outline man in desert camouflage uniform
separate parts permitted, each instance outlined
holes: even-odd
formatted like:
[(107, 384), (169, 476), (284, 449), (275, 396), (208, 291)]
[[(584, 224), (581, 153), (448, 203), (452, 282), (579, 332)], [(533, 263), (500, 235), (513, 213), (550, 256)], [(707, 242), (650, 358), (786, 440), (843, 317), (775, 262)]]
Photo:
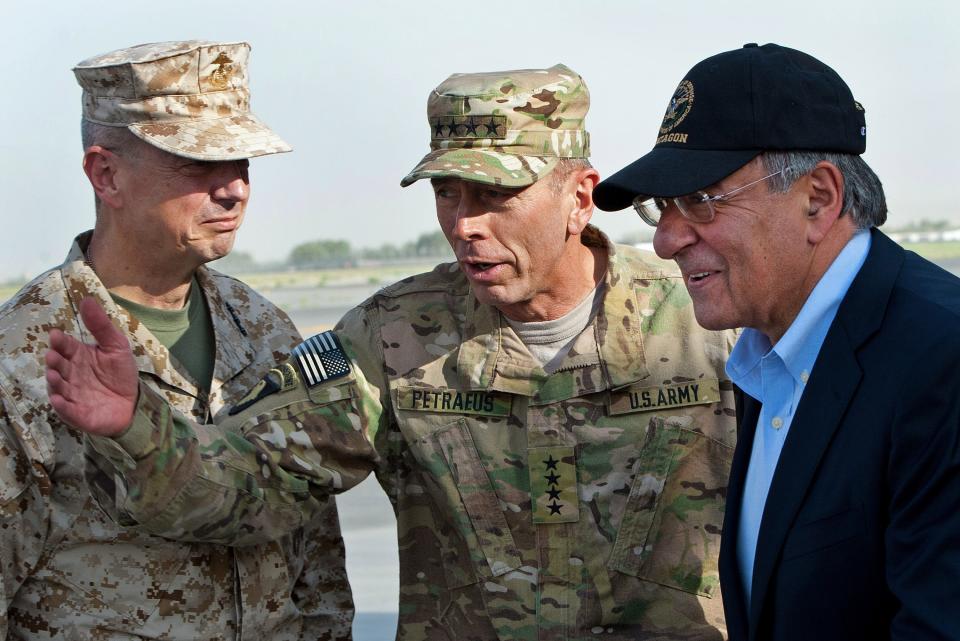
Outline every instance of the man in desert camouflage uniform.
[[(63, 264), (37, 277), (0, 309), (0, 638), (90, 640), (349, 639), (352, 607), (334, 501), (318, 497), (316, 521), (286, 537), (248, 548), (176, 542), (118, 527), (96, 504), (83, 479), (84, 462), (81, 435), (67, 429), (52, 411), (47, 398), (43, 358), (51, 327), (88, 341), (91, 335), (77, 314), (83, 299), (96, 300), (120, 329), (119, 342), (133, 347), (139, 379), (179, 411), (197, 420), (219, 422), (270, 365), (301, 341), (285, 314), (241, 282), (202, 266), (230, 251), (248, 199), (247, 158), (291, 150), (285, 143), (249, 113), (246, 67), (249, 45), (183, 42), (145, 45), (86, 60), (73, 70), (83, 90), (84, 167), (97, 198), (96, 228), (77, 237)], [(99, 490), (113, 494), (112, 480), (103, 478)]]
[(597, 172), (588, 164), (587, 89), (577, 74), (561, 65), (549, 69), (454, 75), (432, 92), (427, 103), (433, 149), (401, 184), (427, 177), (433, 184), (439, 221), (459, 260), (386, 288), (347, 314), (335, 330), (311, 338), (276, 366), (236, 409), (229, 424), (242, 430), (246, 439), (233, 438), (219, 426), (201, 426), (171, 411), (163, 398), (127, 374), (124, 384), (107, 381), (116, 399), (110, 416), (93, 416), (73, 391), (108, 379), (90, 358), (104, 358), (118, 371), (132, 367), (104, 332), (100, 349), (63, 345), (53, 364), (51, 397), (69, 421), (97, 434), (90, 441), (104, 477), (124, 476), (124, 491), (114, 496), (120, 516), (152, 532), (245, 544), (280, 535), (313, 512), (317, 499), (357, 484), (372, 468), (391, 499), (398, 519), (401, 594), (398, 639), (414, 640), (722, 639), (724, 632), (716, 563), (728, 467), (736, 433), (732, 389), (723, 367), (733, 336), (700, 330), (676, 267), (630, 247), (616, 246), (589, 223)]

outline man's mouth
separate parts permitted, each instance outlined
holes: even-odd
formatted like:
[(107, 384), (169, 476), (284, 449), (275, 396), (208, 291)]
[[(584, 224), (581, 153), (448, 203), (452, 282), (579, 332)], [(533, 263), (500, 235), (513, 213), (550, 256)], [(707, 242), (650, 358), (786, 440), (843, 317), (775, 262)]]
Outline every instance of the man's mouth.
[(491, 262), (474, 260), (460, 262), (467, 276), (474, 280), (482, 281), (491, 279), (496, 276), (500, 269), (504, 264), (499, 262)]
[(233, 216), (229, 217), (222, 217), (209, 219), (203, 222), (204, 227), (205, 226), (222, 232), (235, 230), (239, 225), (240, 220), (239, 216)]
[(691, 282), (698, 282), (710, 276), (714, 272), (706, 271), (701, 271), (699, 272), (694, 272), (689, 275), (688, 280)]

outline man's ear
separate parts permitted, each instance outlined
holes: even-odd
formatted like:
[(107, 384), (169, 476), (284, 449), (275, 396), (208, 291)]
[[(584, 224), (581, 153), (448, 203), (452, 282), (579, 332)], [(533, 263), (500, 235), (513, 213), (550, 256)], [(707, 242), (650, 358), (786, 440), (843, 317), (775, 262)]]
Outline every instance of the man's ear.
[(594, 208), (592, 193), (599, 181), (599, 174), (593, 167), (576, 170), (568, 179), (572, 184), (572, 190), (573, 209), (569, 213), (567, 221), (567, 230), (569, 234), (580, 235), (591, 220)]
[(817, 245), (829, 234), (839, 219), (843, 209), (844, 177), (841, 171), (833, 164), (822, 160), (806, 178), (808, 194), (807, 232), (808, 240), (811, 244)]
[(83, 158), (83, 168), (85, 172), (97, 198), (106, 205), (115, 209), (122, 205), (122, 196), (117, 179), (117, 173), (119, 165), (119, 156), (107, 149), (98, 145), (93, 145), (86, 149)]

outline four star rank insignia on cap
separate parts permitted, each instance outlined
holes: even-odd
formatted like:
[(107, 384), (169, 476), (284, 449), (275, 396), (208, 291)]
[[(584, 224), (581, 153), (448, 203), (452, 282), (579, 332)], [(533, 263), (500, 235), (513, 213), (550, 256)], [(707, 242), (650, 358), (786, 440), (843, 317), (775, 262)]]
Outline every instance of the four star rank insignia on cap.
[(332, 331), (327, 331), (309, 338), (294, 348), (291, 358), (296, 364), (309, 388), (329, 380), (339, 378), (346, 375), (350, 372), (349, 360), (344, 352), (338, 339)]

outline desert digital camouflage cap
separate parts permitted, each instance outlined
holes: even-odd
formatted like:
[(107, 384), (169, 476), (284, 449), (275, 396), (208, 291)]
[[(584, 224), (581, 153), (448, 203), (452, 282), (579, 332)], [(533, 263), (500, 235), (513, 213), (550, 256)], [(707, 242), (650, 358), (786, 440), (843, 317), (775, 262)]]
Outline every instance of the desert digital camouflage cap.
[(452, 75), (430, 93), (427, 105), (428, 119), (431, 130), (431, 150), (400, 183), (405, 187), (420, 179), (450, 176), (483, 183), (510, 186), (527, 186), (550, 172), (561, 158), (585, 158), (589, 156), (589, 136), (583, 125), (589, 106), (589, 92), (582, 78), (566, 66), (559, 64), (547, 69), (531, 69)]
[(144, 44), (100, 55), (81, 62), (72, 70), (83, 90), (83, 119), (104, 125), (124, 127), (151, 145), (178, 156), (207, 161), (233, 160), (290, 151), (291, 147), (250, 112), (247, 66), (250, 45), (243, 42), (225, 43), (194, 40)]

